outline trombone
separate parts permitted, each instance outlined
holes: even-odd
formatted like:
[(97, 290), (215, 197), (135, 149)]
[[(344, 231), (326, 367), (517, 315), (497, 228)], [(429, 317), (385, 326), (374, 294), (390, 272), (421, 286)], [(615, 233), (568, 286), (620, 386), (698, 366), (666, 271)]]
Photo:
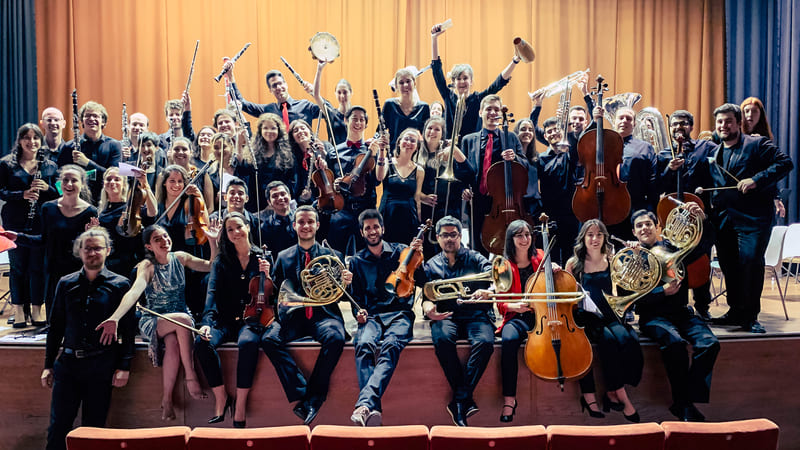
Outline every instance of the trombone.
[(426, 298), (433, 302), (463, 298), (468, 297), (472, 295), (471, 288), (464, 283), (471, 282), (488, 281), (493, 282), (497, 290), (504, 291), (510, 289), (513, 281), (511, 269), (509, 261), (502, 257), (497, 255), (492, 262), (492, 268), (488, 271), (482, 273), (467, 275), (449, 279), (437, 280), (425, 283), (423, 287), (423, 292)]

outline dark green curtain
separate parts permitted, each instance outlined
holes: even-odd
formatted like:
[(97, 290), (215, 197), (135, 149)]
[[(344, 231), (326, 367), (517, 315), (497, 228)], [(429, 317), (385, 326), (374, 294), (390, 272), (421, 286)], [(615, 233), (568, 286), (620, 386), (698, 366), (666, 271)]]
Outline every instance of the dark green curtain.
[(0, 103), (2, 110), (0, 117), (0, 155), (8, 154), (13, 145), (16, 131), (23, 123), (30, 122), (38, 123), (36, 37), (34, 11), (34, 0), (2, 0), (2, 20), (0, 24), (0, 65), (2, 73), (0, 85)]
[(747, 97), (754, 96), (762, 100), (777, 145), (792, 158), (796, 169), (781, 182), (788, 222), (792, 223), (800, 221), (800, 197), (798, 193), (798, 167), (800, 160), (800, 69), (800, 4), (795, 0), (727, 0), (726, 5), (727, 73), (728, 87), (726, 95), (729, 101), (739, 104)]

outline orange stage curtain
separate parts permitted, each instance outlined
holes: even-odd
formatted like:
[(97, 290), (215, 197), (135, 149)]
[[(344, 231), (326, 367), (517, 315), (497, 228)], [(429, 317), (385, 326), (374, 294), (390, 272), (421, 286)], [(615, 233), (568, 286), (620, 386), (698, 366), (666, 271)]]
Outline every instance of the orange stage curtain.
[[(294, 98), (310, 98), (290, 76), (278, 57), (283, 55), (307, 81), (313, 81), (316, 65), (307, 49), (309, 38), (317, 31), (330, 31), (341, 43), (341, 57), (324, 70), (323, 95), (335, 104), (334, 88), (339, 78), (347, 78), (354, 88), (353, 102), (374, 111), (371, 90), (376, 87), (383, 101), (391, 95), (388, 84), (397, 69), (412, 64), (421, 68), (430, 62), (430, 27), (450, 17), (455, 25), (440, 38), (440, 50), (446, 71), (456, 63), (468, 62), (474, 67), (476, 89), (484, 89), (512, 59), (512, 38), (520, 36), (531, 42), (538, 56), (532, 64), (520, 63), (502, 97), (519, 119), (530, 114), (528, 92), (586, 67), (604, 75), (611, 89), (607, 94), (638, 91), (644, 97), (637, 107), (655, 106), (663, 113), (685, 108), (696, 115), (695, 135), (700, 129), (711, 129), (713, 109), (724, 102), (725, 82), (724, 0), (491, 0), (295, 0), (289, 1), (213, 0), (36, 0), (39, 107), (57, 106), (70, 118), (70, 91), (77, 86), (80, 104), (91, 99), (104, 104), (109, 111), (108, 135), (119, 138), (121, 104), (126, 101), (129, 114), (142, 111), (151, 119), (151, 131), (167, 130), (162, 108), (166, 99), (179, 98), (186, 83), (195, 39), (201, 40), (191, 90), (194, 128), (210, 123), (214, 110), (224, 106), (223, 86), (211, 80), (220, 70), (222, 56), (232, 56), (247, 42), (254, 43), (236, 65), (236, 80), (246, 99), (267, 104), (275, 100), (264, 85), (264, 74), (271, 69), (283, 70)], [(419, 97), (428, 102), (440, 99), (428, 72), (418, 80)], [(543, 117), (553, 115), (558, 97), (545, 101)], [(583, 103), (576, 89), (572, 104)]]

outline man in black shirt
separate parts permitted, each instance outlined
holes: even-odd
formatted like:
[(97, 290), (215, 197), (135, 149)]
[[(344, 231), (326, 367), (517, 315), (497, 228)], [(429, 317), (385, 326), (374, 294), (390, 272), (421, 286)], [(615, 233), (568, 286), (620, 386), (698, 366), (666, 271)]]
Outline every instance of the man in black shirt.
[[(446, 407), (456, 426), (467, 426), (466, 418), (480, 411), (473, 399), (473, 392), (484, 371), (493, 352), (494, 338), (494, 317), (491, 304), (458, 304), (456, 300), (434, 303), (437, 299), (426, 296), (422, 304), (423, 313), (431, 320), (431, 332), (436, 355), (453, 392), (452, 400)], [(436, 227), (437, 241), (443, 251), (424, 263), (425, 277), (426, 281), (445, 280), (462, 276), (482, 273), (491, 270), (492, 264), (479, 252), (461, 247), (461, 223), (450, 215), (438, 220)], [(456, 349), (457, 339), (467, 339), (471, 347), (470, 354), (465, 367), (461, 365)], [(488, 287), (486, 282), (467, 283), (471, 291)]]
[[(104, 427), (110, 403), (112, 387), (124, 387), (128, 380), (131, 361), (134, 357), (136, 326), (133, 311), (127, 313), (120, 323), (120, 343), (114, 342), (109, 345), (100, 344), (100, 332), (95, 327), (116, 310), (130, 285), (127, 279), (106, 269), (105, 261), (111, 250), (111, 240), (106, 229), (95, 227), (83, 233), (76, 239), (73, 252), (83, 261), (83, 269), (62, 278), (57, 286), (50, 319), (50, 330), (47, 337), (44, 369), (41, 376), (42, 385), (53, 389), (47, 443), (47, 449), (66, 449), (65, 437), (71, 429), (79, 407), (82, 411), (82, 426)], [(63, 350), (56, 361), (58, 350), (63, 345)]]
[(269, 206), (260, 212), (262, 236), (269, 250), (276, 254), (293, 245), (297, 242), (297, 237), (293, 227), (294, 212), (291, 207), (292, 201), (288, 186), (283, 182), (275, 180), (269, 183), (266, 188), (266, 192)]
[(159, 136), (161, 140), (161, 147), (168, 150), (171, 146), (173, 137), (187, 137), (192, 143), (195, 139), (195, 135), (192, 127), (191, 108), (191, 101), (187, 92), (184, 91), (182, 99), (174, 99), (166, 101), (164, 109), (165, 118), (169, 126), (169, 130)]
[(42, 143), (42, 149), (47, 151), (48, 158), (53, 162), (56, 163), (62, 150), (66, 143), (63, 139), (62, 135), (66, 122), (62, 112), (58, 109), (54, 107), (48, 107), (42, 113), (42, 117), (40, 121), (40, 125), (41, 129), (44, 134), (44, 140)]
[[(360, 232), (366, 243), (366, 248), (358, 252), (350, 263), (350, 269), (354, 276), (351, 288), (354, 299), (363, 310), (353, 310), (358, 326), (354, 339), (356, 366), (360, 392), (351, 419), (354, 424), (364, 426), (379, 426), (382, 421), (381, 397), (385, 391), (398, 363), (401, 352), (412, 338), (414, 317), (412, 308), (414, 300), (413, 292), (403, 297), (398, 296), (395, 288), (386, 285), (387, 277), (400, 266), (401, 252), (408, 246), (397, 243), (388, 243), (383, 240), (384, 228), (383, 218), (376, 209), (368, 209), (359, 215)], [(411, 249), (421, 253), (422, 241), (418, 239), (411, 244)], [(424, 278), (421, 266), (414, 278), (419, 282)]]

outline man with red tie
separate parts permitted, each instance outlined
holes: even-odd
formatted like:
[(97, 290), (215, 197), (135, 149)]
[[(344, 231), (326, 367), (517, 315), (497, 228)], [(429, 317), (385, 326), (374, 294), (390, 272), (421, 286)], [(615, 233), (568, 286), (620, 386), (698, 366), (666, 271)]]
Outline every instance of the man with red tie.
[[(283, 119), (284, 124), (287, 130), (291, 122), (297, 119), (302, 119), (311, 124), (319, 115), (319, 106), (313, 102), (306, 100), (296, 100), (289, 95), (288, 86), (281, 72), (277, 70), (271, 70), (265, 75), (267, 87), (275, 98), (277, 102), (268, 104), (258, 104), (245, 100), (236, 85), (233, 70), (233, 63), (229, 61), (224, 64), (229, 69), (225, 76), (229, 79), (233, 97), (240, 102), (242, 111), (256, 118), (265, 113), (274, 113)], [(309, 94), (313, 94), (313, 84), (305, 81), (304, 88)]]
[(480, 238), (484, 217), (491, 209), (492, 199), (488, 194), (487, 177), (488, 171), (492, 164), (501, 161), (516, 161), (523, 165), (527, 171), (528, 164), (517, 136), (513, 133), (503, 133), (500, 127), (502, 118), (502, 101), (498, 95), (490, 95), (483, 98), (480, 105), (480, 116), (482, 120), (483, 127), (480, 131), (466, 135), (463, 139), (462, 148), (470, 164), (476, 173), (476, 178), (472, 182), (472, 193), (466, 191), (465, 198), (474, 200), (472, 232), (475, 240), (473, 249), (488, 257), (488, 251), (484, 248)]

